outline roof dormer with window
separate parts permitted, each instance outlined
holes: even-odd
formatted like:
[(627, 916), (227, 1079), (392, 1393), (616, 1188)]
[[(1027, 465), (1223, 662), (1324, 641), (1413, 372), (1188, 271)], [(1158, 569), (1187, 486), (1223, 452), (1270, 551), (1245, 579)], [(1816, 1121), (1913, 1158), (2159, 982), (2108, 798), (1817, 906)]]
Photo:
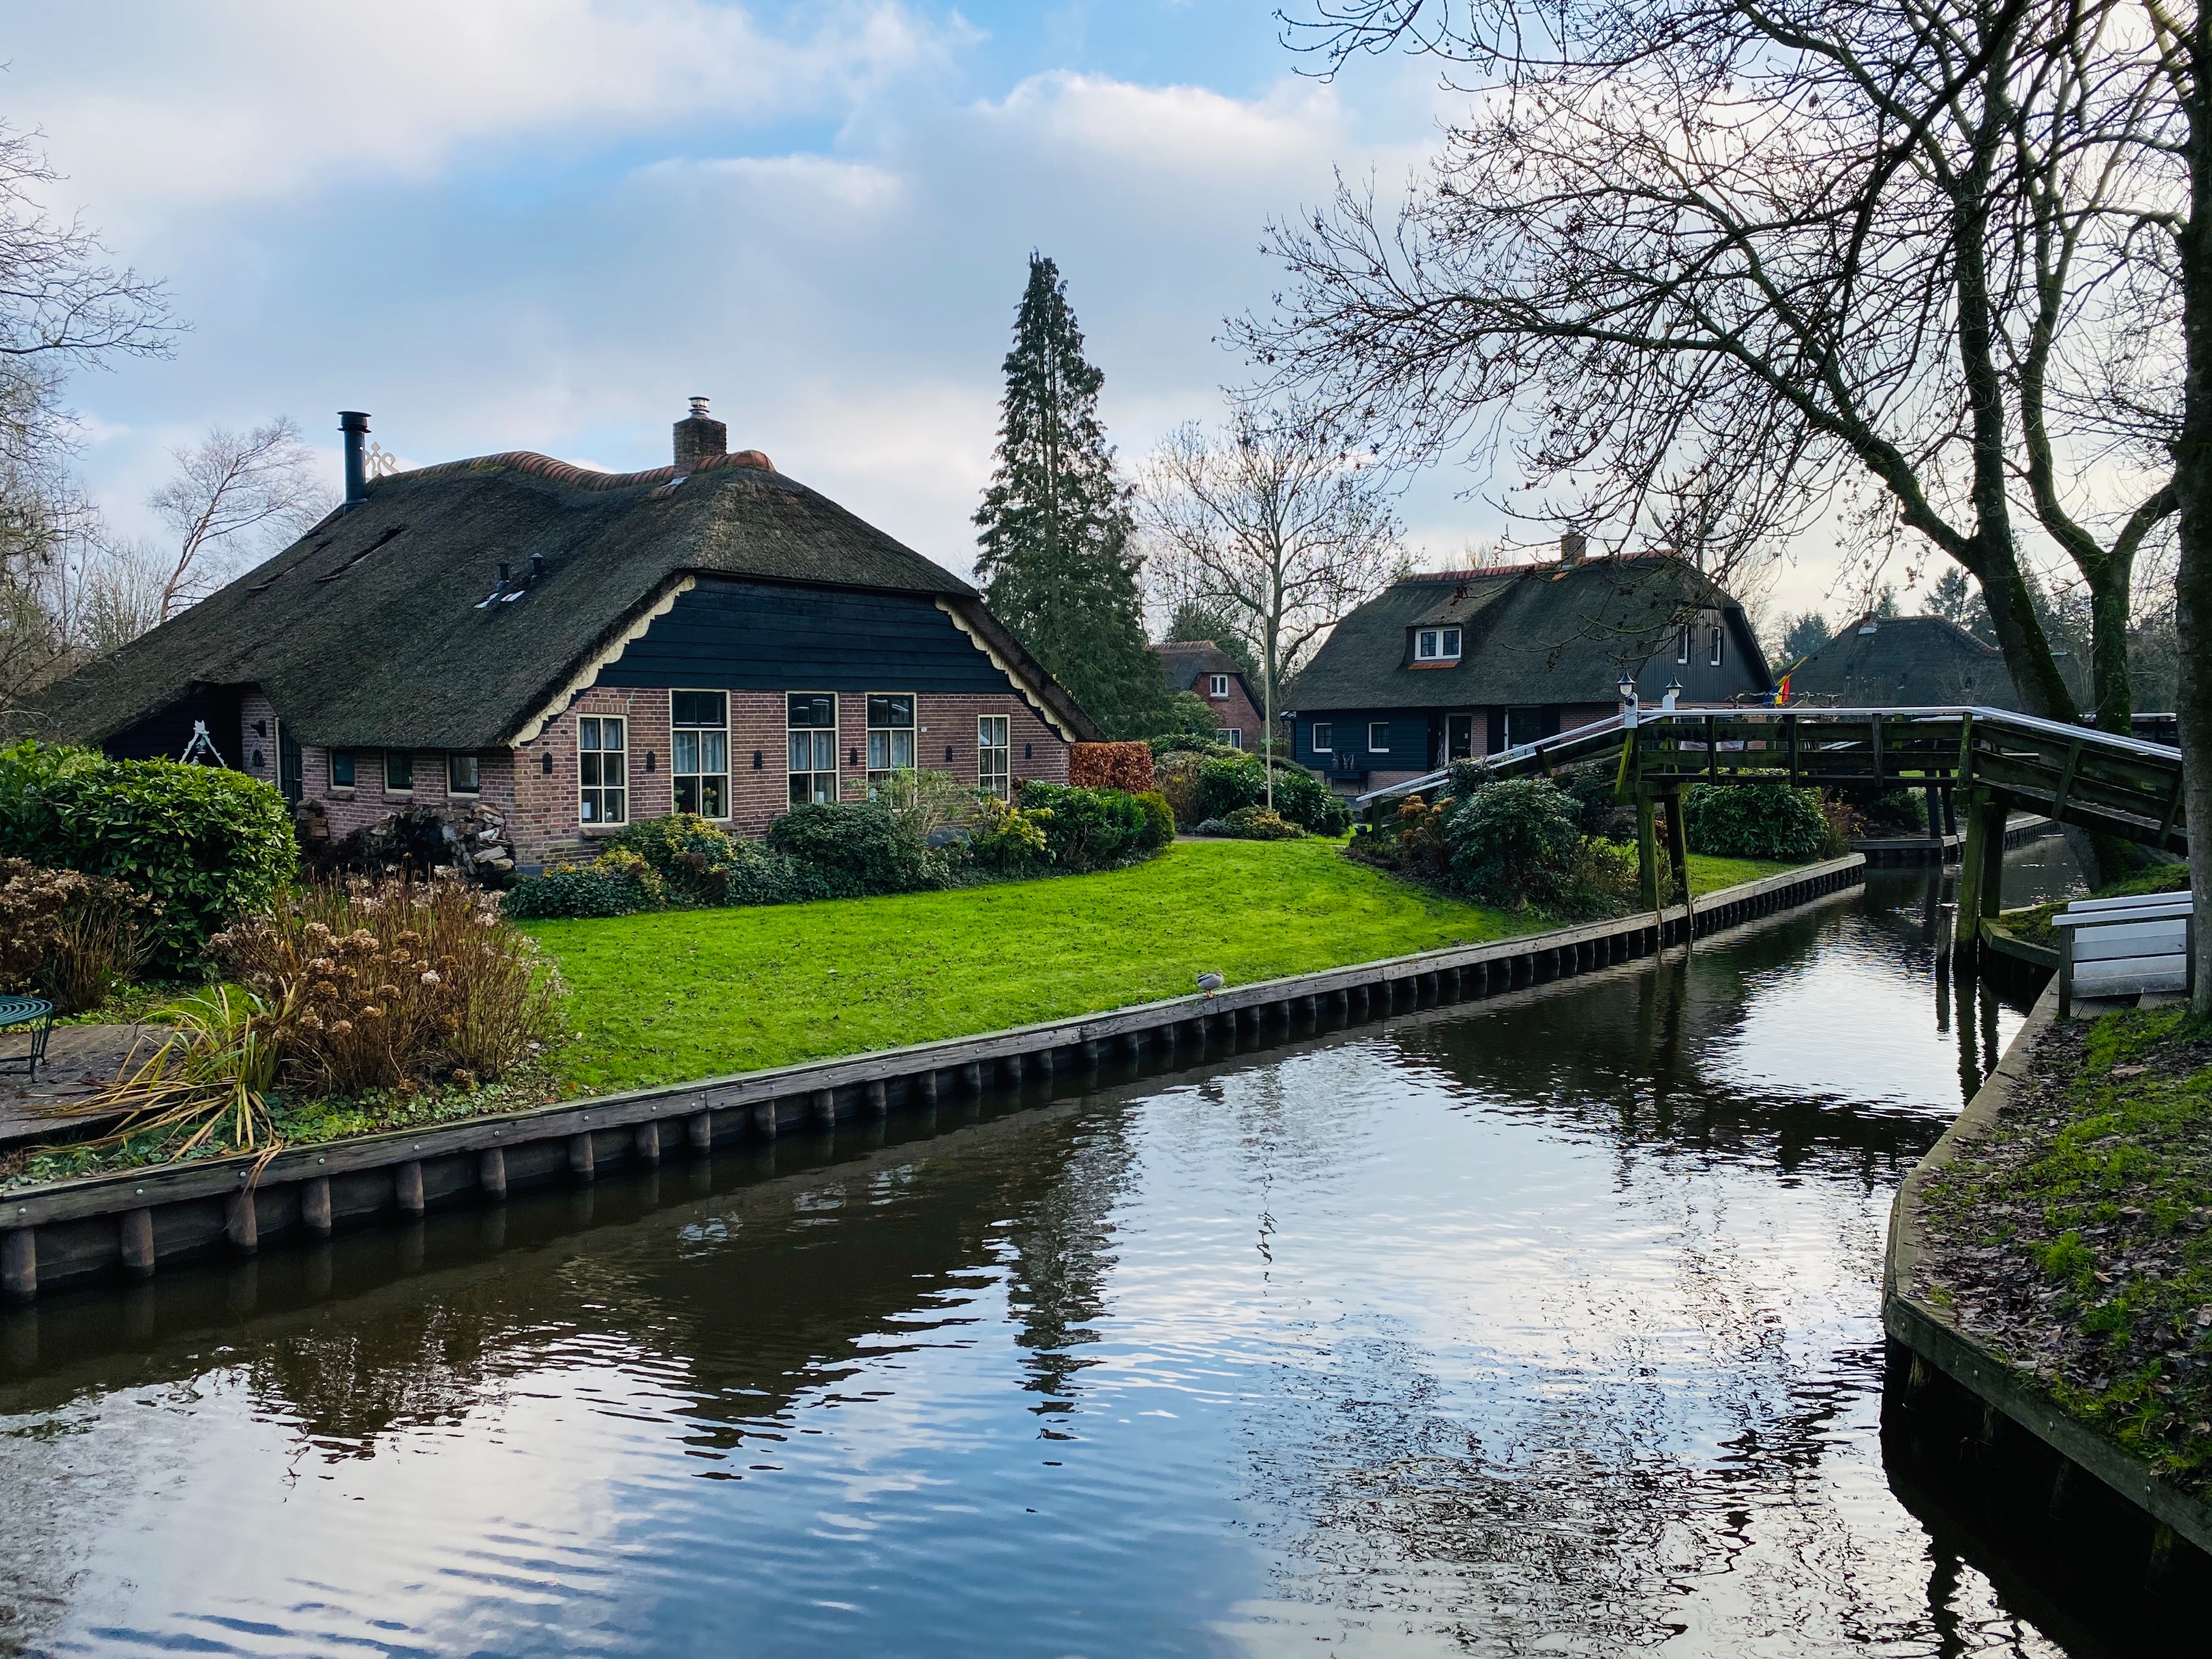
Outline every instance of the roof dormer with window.
[(1412, 631), (1412, 659), (1413, 666), (1420, 668), (1453, 666), (1459, 663), (1462, 654), (1462, 629), (1455, 626), (1419, 627)]

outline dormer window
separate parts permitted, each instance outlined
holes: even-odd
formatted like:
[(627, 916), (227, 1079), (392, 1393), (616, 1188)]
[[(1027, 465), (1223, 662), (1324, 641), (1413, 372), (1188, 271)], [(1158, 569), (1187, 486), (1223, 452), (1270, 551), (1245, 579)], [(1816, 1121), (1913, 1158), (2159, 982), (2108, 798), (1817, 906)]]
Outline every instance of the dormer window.
[(1454, 628), (1423, 629), (1416, 631), (1414, 656), (1417, 662), (1443, 662), (1456, 660), (1462, 653), (1462, 629)]

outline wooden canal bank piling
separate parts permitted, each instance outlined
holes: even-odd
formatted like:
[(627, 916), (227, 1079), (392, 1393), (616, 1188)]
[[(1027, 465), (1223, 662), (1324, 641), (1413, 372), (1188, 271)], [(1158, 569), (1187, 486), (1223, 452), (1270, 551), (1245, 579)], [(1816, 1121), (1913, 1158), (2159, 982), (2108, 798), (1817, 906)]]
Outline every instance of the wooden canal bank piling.
[(1398, 1010), (1469, 1000), (1619, 963), (1857, 884), (1864, 861), (1854, 854), (1729, 888), (1665, 917), (1639, 915), (1488, 943), (1455, 947), (1007, 1030), (283, 1151), (262, 1164), (245, 1156), (140, 1169), (0, 1194), (0, 1293), (11, 1302), (220, 1253), (250, 1254), (272, 1240), (325, 1238), (336, 1227), (420, 1218), (427, 1209), (462, 1202), (500, 1203), (516, 1186), (565, 1182), (583, 1191), (602, 1171), (625, 1165), (653, 1166), (676, 1152), (705, 1159), (720, 1146), (882, 1120), (890, 1110), (931, 1111), (945, 1100), (976, 1101), (994, 1081), (1010, 1090), (1095, 1075), (1103, 1063), (1162, 1070), (1204, 1056), (1212, 1044), (1247, 1048), (1384, 1017)]

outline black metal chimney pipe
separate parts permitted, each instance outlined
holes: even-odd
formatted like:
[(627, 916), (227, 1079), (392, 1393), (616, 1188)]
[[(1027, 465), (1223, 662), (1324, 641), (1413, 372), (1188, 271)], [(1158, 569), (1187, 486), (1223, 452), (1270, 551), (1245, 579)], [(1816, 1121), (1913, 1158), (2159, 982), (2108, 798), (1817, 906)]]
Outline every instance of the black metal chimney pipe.
[(367, 487), (364, 445), (368, 428), (368, 414), (359, 411), (340, 411), (340, 428), (344, 439), (345, 505), (349, 507), (366, 501)]

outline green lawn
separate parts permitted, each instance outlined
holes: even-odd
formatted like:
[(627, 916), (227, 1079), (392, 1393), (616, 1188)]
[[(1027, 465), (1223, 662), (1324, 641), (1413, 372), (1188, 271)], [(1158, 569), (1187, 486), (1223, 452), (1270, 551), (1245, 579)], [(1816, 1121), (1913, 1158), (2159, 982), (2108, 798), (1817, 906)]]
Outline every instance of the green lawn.
[[(1544, 923), (1431, 895), (1340, 856), (1338, 842), (1179, 842), (1146, 865), (1097, 875), (802, 906), (665, 912), (618, 919), (530, 923), (570, 985), (577, 1039), (558, 1063), (573, 1084), (597, 1092), (633, 1088), (983, 1031), (1188, 994), (1199, 972), (1218, 969), (1235, 984), (1502, 936)], [(1782, 866), (1693, 859), (1693, 885), (1701, 892)]]

